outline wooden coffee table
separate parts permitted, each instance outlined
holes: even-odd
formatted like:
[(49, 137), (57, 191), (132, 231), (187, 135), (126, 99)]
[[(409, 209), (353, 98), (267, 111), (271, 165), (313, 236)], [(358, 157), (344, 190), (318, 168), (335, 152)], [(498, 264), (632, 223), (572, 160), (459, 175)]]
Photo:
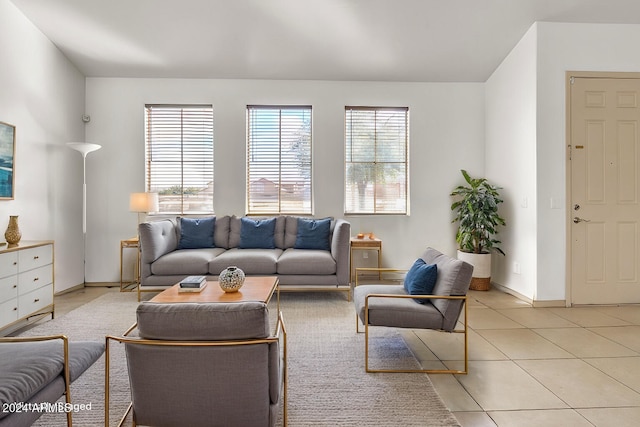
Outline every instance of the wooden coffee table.
[(239, 291), (230, 293), (224, 292), (220, 287), (217, 281), (207, 281), (207, 286), (200, 292), (179, 292), (179, 283), (163, 291), (151, 299), (150, 302), (167, 303), (198, 302), (202, 303), (219, 302), (234, 302), (259, 301), (268, 304), (275, 291), (277, 295), (278, 310), (279, 312), (279, 281), (277, 277), (269, 276), (247, 276), (243, 285)]

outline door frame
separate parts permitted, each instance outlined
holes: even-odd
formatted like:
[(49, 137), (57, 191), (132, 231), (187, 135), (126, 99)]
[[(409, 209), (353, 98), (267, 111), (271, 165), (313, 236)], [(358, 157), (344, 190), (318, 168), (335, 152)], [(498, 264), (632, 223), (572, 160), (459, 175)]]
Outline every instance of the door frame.
[(640, 80), (640, 72), (617, 72), (595, 71), (565, 71), (565, 109), (566, 113), (565, 124), (565, 163), (566, 167), (565, 184), (566, 197), (565, 201), (566, 217), (565, 228), (566, 226), (566, 248), (565, 269), (566, 273), (565, 294), (565, 303), (566, 307), (574, 306), (572, 294), (572, 280), (573, 276), (572, 265), (572, 206), (571, 208), (572, 192), (571, 179), (572, 175), (571, 154), (571, 78), (592, 78), (615, 79), (636, 79)]

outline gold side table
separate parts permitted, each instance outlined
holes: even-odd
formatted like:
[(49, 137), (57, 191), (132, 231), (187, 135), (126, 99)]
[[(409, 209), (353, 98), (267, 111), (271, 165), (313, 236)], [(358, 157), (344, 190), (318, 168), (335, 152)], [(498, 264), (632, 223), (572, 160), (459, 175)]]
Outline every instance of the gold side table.
[(380, 268), (381, 266), (382, 252), (382, 240), (378, 238), (365, 235), (363, 238), (352, 237), (350, 240), (350, 257), (349, 261), (350, 275), (350, 281), (353, 282), (353, 275), (354, 271), (353, 266), (353, 250), (376, 250), (378, 255), (377, 262), (377, 267)]
[[(120, 292), (131, 292), (136, 290), (140, 281), (140, 259), (139, 240), (137, 236), (129, 239), (121, 240), (120, 245)], [(129, 281), (124, 279), (124, 253), (125, 249), (136, 249), (136, 261), (133, 273), (133, 278)]]

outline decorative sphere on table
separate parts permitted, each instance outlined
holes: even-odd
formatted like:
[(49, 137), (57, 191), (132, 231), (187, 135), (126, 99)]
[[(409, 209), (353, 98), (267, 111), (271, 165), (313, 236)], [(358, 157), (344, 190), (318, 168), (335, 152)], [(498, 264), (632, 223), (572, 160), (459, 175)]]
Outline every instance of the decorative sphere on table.
[(243, 271), (239, 268), (235, 266), (230, 266), (223, 270), (220, 274), (218, 280), (219, 285), (221, 289), (225, 292), (237, 292), (241, 288), (243, 284), (245, 279), (245, 275)]

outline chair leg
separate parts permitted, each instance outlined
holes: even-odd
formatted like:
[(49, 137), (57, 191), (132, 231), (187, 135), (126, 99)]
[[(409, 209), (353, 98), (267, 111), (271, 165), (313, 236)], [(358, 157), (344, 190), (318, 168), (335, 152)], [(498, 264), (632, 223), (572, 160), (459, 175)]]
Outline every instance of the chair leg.
[[(105, 409), (104, 420), (105, 418), (105, 427), (109, 427), (110, 422), (109, 420), (110, 398), (110, 343), (111, 339), (108, 335), (105, 339)], [(133, 403), (131, 402), (123, 416), (121, 418), (118, 424), (117, 423), (118, 427), (122, 426), (130, 412), (132, 412), (132, 407)], [(125, 335), (129, 333), (138, 324), (134, 324), (125, 334)], [(135, 414), (133, 420), (133, 424), (135, 427)]]
[(464, 303), (464, 316), (463, 329), (461, 330), (453, 329), (452, 333), (464, 333), (464, 370), (446, 369), (369, 369), (369, 332), (368, 309), (365, 307), (365, 371), (369, 373), (406, 373), (449, 374), (460, 374), (464, 375), (468, 374), (468, 342), (467, 305)]
[[(65, 337), (63, 340), (64, 375), (65, 387), (65, 400), (67, 405), (71, 405), (71, 401), (70, 384), (71, 382), (69, 368), (69, 347), (67, 338)], [(68, 411), (66, 414), (67, 426), (70, 427), (73, 425), (72, 418), (72, 411)]]

